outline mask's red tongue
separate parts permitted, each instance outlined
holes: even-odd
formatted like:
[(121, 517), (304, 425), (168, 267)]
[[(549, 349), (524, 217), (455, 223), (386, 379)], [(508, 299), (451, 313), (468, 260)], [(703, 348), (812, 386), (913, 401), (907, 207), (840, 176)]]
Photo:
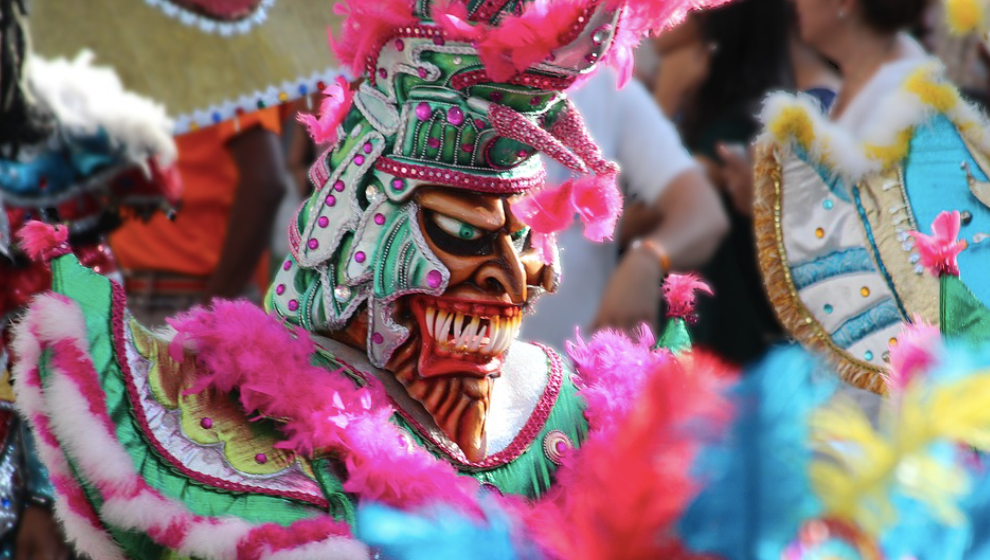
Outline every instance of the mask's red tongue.
[(228, 21), (239, 20), (251, 15), (261, 6), (263, 0), (164, 0), (209, 18), (221, 21)]

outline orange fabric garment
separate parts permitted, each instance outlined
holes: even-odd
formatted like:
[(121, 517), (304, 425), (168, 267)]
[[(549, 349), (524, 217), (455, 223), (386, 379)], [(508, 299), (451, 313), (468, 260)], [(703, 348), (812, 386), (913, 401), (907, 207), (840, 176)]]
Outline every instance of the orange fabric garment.
[(176, 138), (178, 149), (178, 168), (184, 184), (181, 208), (174, 222), (159, 213), (146, 223), (131, 219), (111, 236), (110, 243), (121, 268), (136, 271), (156, 271), (202, 277), (211, 277), (219, 262), (225, 239), (231, 209), (239, 182), (239, 172), (226, 144), (241, 131), (258, 126), (280, 135), (281, 129), (280, 112), (277, 106), (239, 117), (236, 122), (226, 121), (217, 125), (185, 134)]

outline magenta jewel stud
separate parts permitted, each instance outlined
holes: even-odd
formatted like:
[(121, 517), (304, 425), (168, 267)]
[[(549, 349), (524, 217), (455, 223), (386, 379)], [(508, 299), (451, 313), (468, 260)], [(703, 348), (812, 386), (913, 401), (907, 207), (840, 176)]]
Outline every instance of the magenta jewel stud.
[(391, 184), (394, 191), (400, 192), (404, 190), (406, 185), (404, 180), (400, 178), (397, 178), (392, 180)]
[(475, 127), (480, 130), (484, 129), (487, 127), (487, 123), (485, 120), (481, 119), (475, 119), (474, 122)]
[(355, 261), (359, 263), (364, 263), (366, 260), (366, 255), (364, 252), (360, 251), (355, 254)]
[(280, 284), (276, 287), (276, 291), (275, 289), (277, 295), (283, 295), (285, 292), (286, 288), (284, 284)]
[(455, 126), (459, 126), (464, 123), (465, 117), (463, 110), (458, 107), (453, 107), (448, 110), (447, 117), (448, 122)]
[(325, 200), (325, 204), (330, 207), (334, 206), (336, 202), (335, 196), (331, 194), (326, 196)]
[(429, 138), (427, 142), (427, 143), (430, 148), (436, 149), (440, 147), (441, 143), (439, 139), (437, 138)]
[(345, 188), (345, 183), (341, 180), (339, 180), (335, 182), (333, 186), (334, 190), (338, 192), (342, 192)]
[(326, 228), (329, 224), (329, 218), (326, 216), (320, 216), (317, 222), (319, 227), (322, 228)]
[(309, 249), (314, 250), (318, 248), (319, 247), (319, 243), (317, 239), (313, 238), (311, 238), (310, 240), (309, 238), (307, 245)]
[(428, 74), (426, 69), (422, 67), (418, 67), (420, 68), (417, 68), (417, 72), (418, 76), (422, 79), (426, 79)]
[(374, 220), (376, 224), (380, 226), (385, 224), (385, 217), (383, 214), (379, 213), (375, 215)]
[(299, 309), (299, 304), (297, 300), (294, 299), (289, 301), (287, 305), (289, 310), (291, 311), (295, 311)]
[(404, 51), (405, 45), (404, 41), (401, 39), (397, 39), (395, 42), (395, 48), (400, 52)]
[(440, 287), (441, 283), (442, 285), (443, 277), (439, 270), (431, 270), (427, 275), (427, 282), (430, 287), (435, 289)]
[(290, 270), (292, 266), (292, 262), (288, 260), (286, 260), (283, 265), (283, 270), (286, 271)]
[(372, 337), (372, 341), (376, 344), (382, 344), (384, 341), (384, 337), (381, 333), (375, 332)]
[(502, 101), (503, 97), (503, 96), (502, 92), (498, 91), (492, 91), (489, 96), (490, 100), (493, 102), (498, 103)]
[(212, 428), (213, 427), (213, 423), (212, 419), (207, 417), (208, 418), (203, 418), (200, 423), (201, 427), (208, 430)]
[(263, 464), (267, 463), (268, 459), (265, 453), (260, 453), (255, 456), (255, 461), (259, 464)]
[(373, 147), (371, 143), (365, 143), (363, 147), (363, 150), (365, 154), (369, 154), (373, 151)]
[(378, 71), (379, 78), (383, 80), (387, 78), (387, 70), (384, 68), (380, 68)]
[(417, 106), (415, 110), (416, 116), (420, 121), (424, 121), (429, 120), (432, 115), (432, 110), (429, 104), (425, 102), (420, 102)]
[(442, 36), (438, 35), (437, 35), (433, 37), (433, 43), (438, 46), (442, 46), (445, 44), (445, 40)]
[(359, 166), (364, 164), (365, 160), (364, 156), (360, 155), (356, 155), (354, 159), (354, 163)]

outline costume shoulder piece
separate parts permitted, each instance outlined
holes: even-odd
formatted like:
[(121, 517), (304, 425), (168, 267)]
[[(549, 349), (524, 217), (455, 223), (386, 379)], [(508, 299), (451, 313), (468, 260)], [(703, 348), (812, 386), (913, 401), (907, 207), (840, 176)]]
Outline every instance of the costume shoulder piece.
[(951, 329), (943, 314), (946, 294), (937, 278), (926, 272), (924, 246), (911, 232), (929, 233), (937, 215), (944, 211), (959, 211), (963, 234), (971, 248), (959, 256), (960, 281), (980, 303), (990, 302), (990, 285), (984, 280), (990, 272), (990, 250), (985, 243), (990, 226), (990, 184), (988, 180), (990, 145), (987, 120), (942, 79), (937, 61), (919, 65), (897, 89), (880, 102), (860, 138), (827, 121), (808, 99), (777, 95), (768, 100), (764, 114), (766, 127), (757, 168), (756, 218), (761, 265), (772, 302), (786, 327), (802, 344), (828, 354), (850, 384), (882, 392), (882, 374), (889, 360), (889, 347), (896, 344), (903, 325), (919, 319)]

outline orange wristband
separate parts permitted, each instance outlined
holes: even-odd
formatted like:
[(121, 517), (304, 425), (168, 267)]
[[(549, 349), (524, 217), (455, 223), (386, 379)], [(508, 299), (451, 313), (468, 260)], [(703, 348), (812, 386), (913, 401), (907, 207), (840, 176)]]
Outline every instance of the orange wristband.
[(631, 244), (631, 249), (636, 250), (643, 248), (647, 250), (658, 260), (661, 267), (662, 275), (666, 275), (670, 270), (670, 259), (668, 254), (661, 244), (651, 239), (637, 239)]

